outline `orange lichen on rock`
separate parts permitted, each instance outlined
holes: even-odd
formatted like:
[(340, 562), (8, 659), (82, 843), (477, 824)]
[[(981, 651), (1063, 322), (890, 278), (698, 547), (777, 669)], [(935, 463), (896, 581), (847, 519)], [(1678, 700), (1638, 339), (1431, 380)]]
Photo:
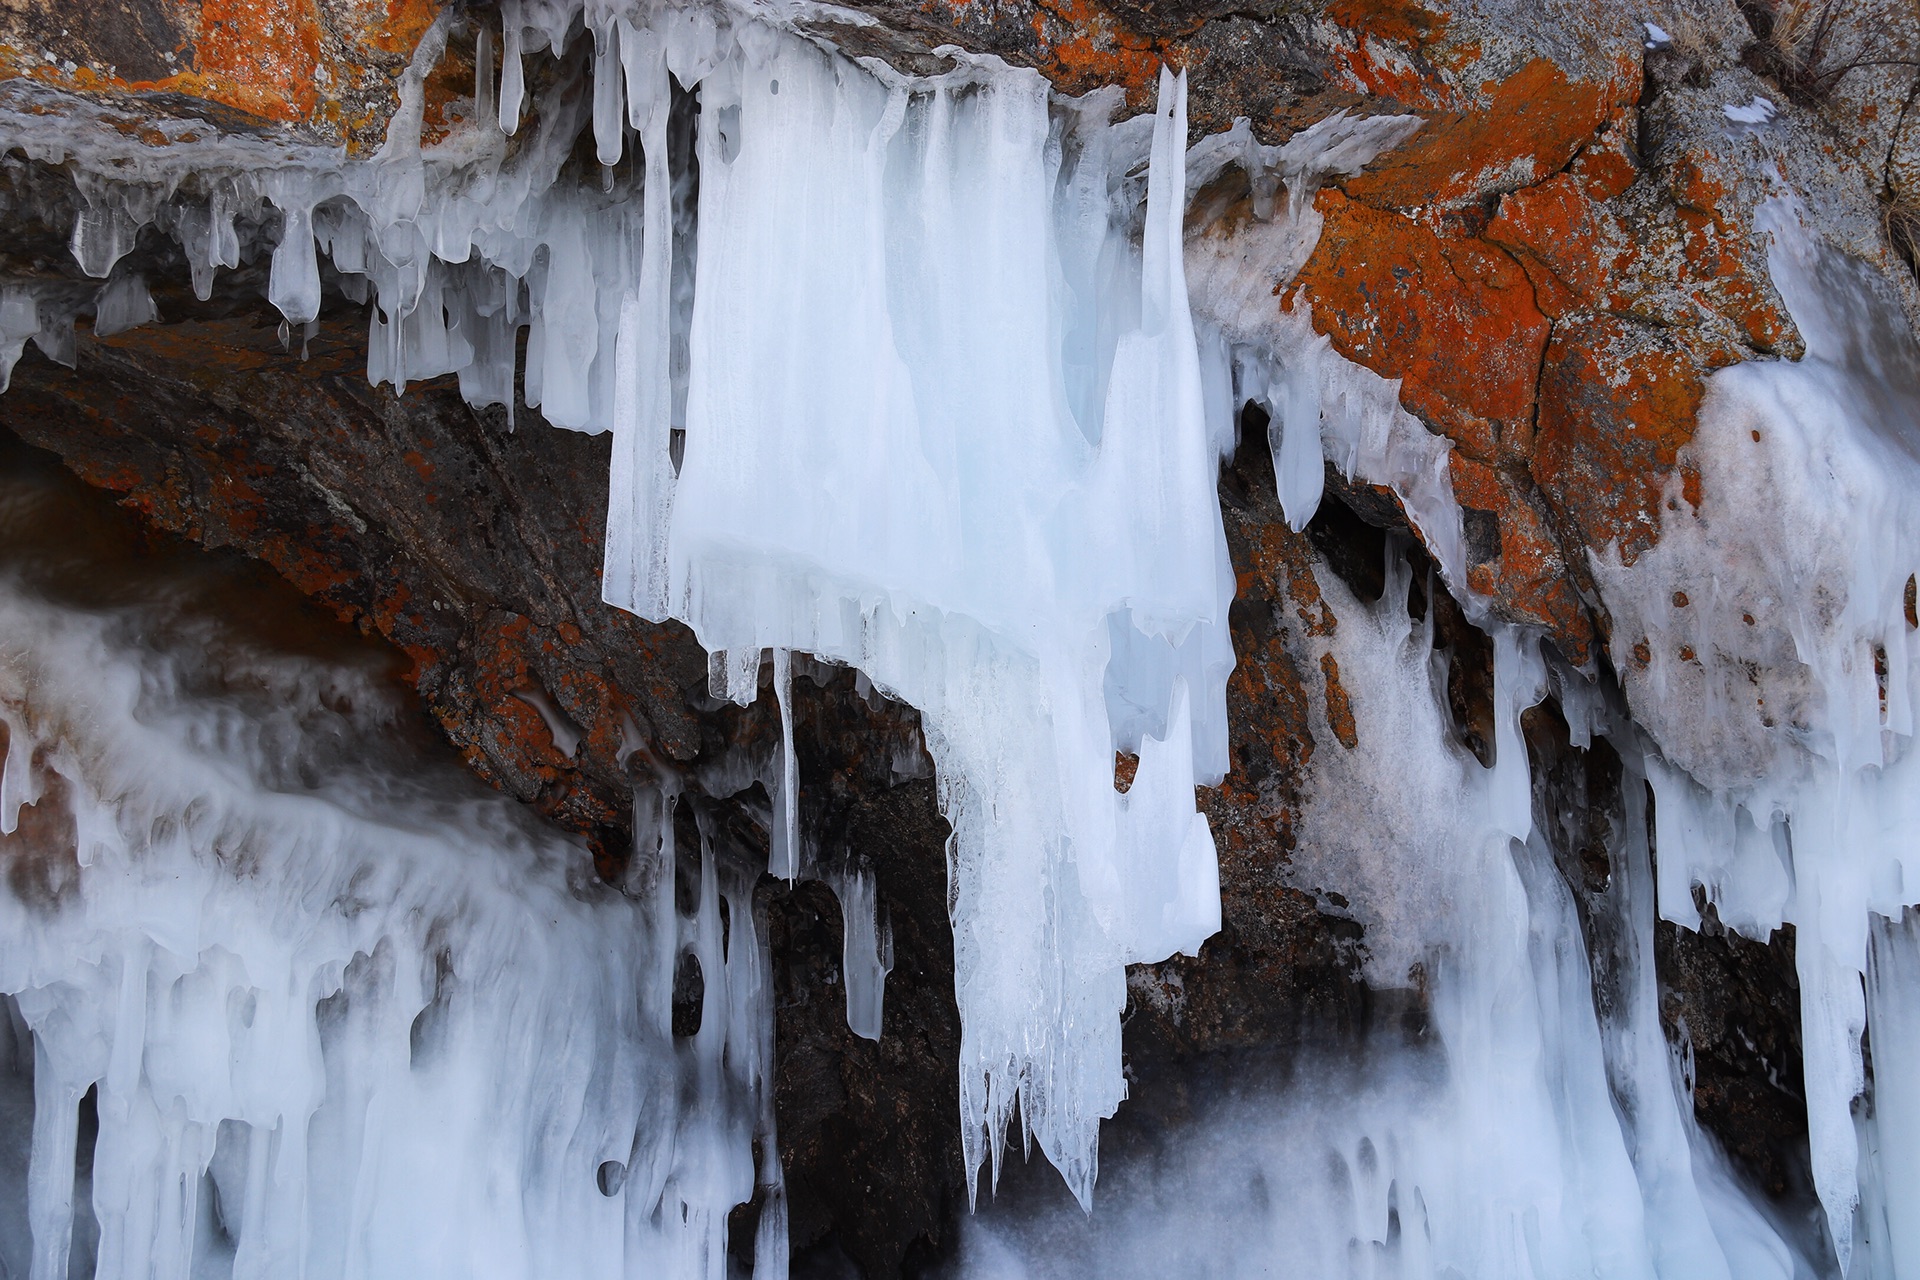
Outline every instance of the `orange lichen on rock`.
[[(118, 0), (108, 22), (81, 24), (47, 4), (0, 5), (0, 78), (26, 76), (60, 88), (87, 93), (170, 93), (239, 111), (265, 124), (304, 125), (326, 138), (358, 145), (377, 141), (396, 101), (396, 80), (440, 8), (435, 0)], [(445, 102), (428, 101), (428, 119), (438, 119)]]
[(322, 26), (314, 0), (201, 0), (194, 46), (194, 69), (203, 80), (202, 93), (213, 100), (268, 119), (285, 122), (304, 121), (312, 117), (323, 89), (331, 87), (332, 69), (322, 67)]
[[(1751, 269), (1753, 232), (1736, 224), (1729, 212), (1739, 206), (1732, 196), (1733, 181), (1719, 173), (1720, 162), (1696, 152), (1682, 155), (1671, 167), (1671, 185), (1680, 223), (1689, 297), (1703, 312), (1723, 316), (1735, 324), (1746, 344), (1762, 351), (1775, 351), (1796, 340), (1797, 332), (1762, 275)], [(1736, 351), (1715, 352), (1714, 364), (1730, 363), (1741, 356)]]
[(1127, 29), (1091, 0), (1036, 0), (1031, 21), (1034, 34), (1047, 56), (1041, 68), (1049, 79), (1064, 86), (1118, 85), (1127, 90), (1129, 105), (1137, 109), (1151, 106), (1151, 96), (1163, 60), (1180, 61), (1170, 50)]
[(1343, 747), (1349, 750), (1355, 749), (1359, 743), (1350, 697), (1341, 682), (1338, 661), (1330, 651), (1322, 655), (1320, 663), (1323, 676), (1326, 714), (1329, 727)]
[(1705, 385), (1695, 360), (1663, 333), (1614, 316), (1597, 315), (1557, 328), (1543, 367), (1539, 434), (1531, 470), (1543, 495), (1563, 514), (1589, 548), (1601, 549), (1615, 543), (1622, 558), (1629, 562), (1658, 539), (1662, 495), (1677, 466), (1679, 451), (1691, 438)]
[(1485, 232), (1486, 239), (1513, 252), (1534, 285), (1537, 303), (1549, 316), (1560, 317), (1577, 310), (1597, 308), (1625, 309), (1629, 302), (1621, 295), (1622, 267), (1637, 250), (1621, 219), (1591, 197), (1584, 183), (1571, 175), (1558, 175), (1545, 182), (1506, 196)]
[(410, 56), (436, 15), (438, 6), (435, 0), (337, 0), (336, 8), (348, 37), (365, 49), (405, 56)]
[(1534, 390), (1549, 327), (1524, 272), (1509, 254), (1473, 236), (1437, 233), (1426, 223), (1399, 213), (1378, 210), (1330, 189), (1315, 199), (1326, 225), (1300, 280), (1313, 304), (1313, 321), (1342, 355), (1387, 377), (1402, 379), (1402, 403), (1472, 456), (1484, 460), (1526, 449), (1534, 408)]
[(1697, 502), (1699, 481), (1677, 459), (1692, 433), (1707, 370), (1759, 353), (1792, 352), (1796, 332), (1766, 277), (1765, 260), (1743, 211), (1753, 201), (1718, 155), (1684, 153), (1666, 169), (1664, 185), (1643, 179), (1633, 111), (1639, 68), (1623, 55), (1616, 75), (1577, 80), (1541, 59), (1483, 91), (1483, 106), (1433, 116), (1410, 141), (1315, 201), (1325, 228), (1299, 279), (1316, 327), (1343, 356), (1400, 383), (1401, 404), (1457, 446), (1450, 466), (1467, 525), (1469, 587), (1491, 598), (1496, 615), (1546, 626), (1570, 656), (1584, 654), (1594, 632), (1580, 584), (1590, 587), (1585, 551), (1615, 546), (1629, 560), (1657, 540), (1669, 485), (1679, 483), (1675, 501)]
[(1416, 46), (1427, 44), (1444, 34), (1450, 19), (1447, 13), (1430, 9), (1413, 0), (1333, 0), (1326, 7), (1325, 16), (1337, 25), (1380, 39)]
[(1344, 186), (1353, 199), (1388, 210), (1468, 205), (1492, 193), (1534, 184), (1565, 168), (1582, 146), (1633, 101), (1633, 82), (1622, 84), (1619, 78), (1602, 83), (1573, 80), (1549, 60), (1537, 59), (1489, 90), (1487, 105), (1433, 117), (1413, 138)]
[(1449, 458), (1455, 496), (1462, 509), (1468, 545), (1467, 583), (1472, 590), (1491, 599), (1496, 615), (1545, 627), (1570, 661), (1585, 662), (1593, 634), (1592, 623), (1570, 575), (1559, 542), (1529, 478), (1517, 468), (1497, 468), (1469, 458), (1456, 450)]

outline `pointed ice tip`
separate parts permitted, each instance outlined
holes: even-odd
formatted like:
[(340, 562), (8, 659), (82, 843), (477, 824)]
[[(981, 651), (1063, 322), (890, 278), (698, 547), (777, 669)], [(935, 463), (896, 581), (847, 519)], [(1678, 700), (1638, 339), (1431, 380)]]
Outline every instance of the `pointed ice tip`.
[(1097, 1154), (1086, 1160), (1072, 1160), (1063, 1172), (1069, 1188), (1085, 1215), (1091, 1216), (1094, 1187), (1097, 1181)]

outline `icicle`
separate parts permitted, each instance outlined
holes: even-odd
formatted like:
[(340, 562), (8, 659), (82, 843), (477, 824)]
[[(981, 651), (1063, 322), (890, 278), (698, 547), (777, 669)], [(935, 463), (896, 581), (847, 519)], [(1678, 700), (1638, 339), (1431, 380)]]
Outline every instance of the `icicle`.
[(620, 23), (609, 23), (594, 29), (595, 52), (592, 73), (592, 121), (598, 159), (603, 166), (613, 166), (623, 155), (626, 108), (623, 100), (626, 76), (621, 63)]
[(1869, 1239), (1885, 1239), (1884, 1256), (1896, 1276), (1920, 1275), (1920, 1223), (1912, 1209), (1920, 1203), (1920, 1074), (1914, 1067), (1920, 1063), (1920, 912), (1909, 909), (1895, 921), (1879, 915), (1873, 920), (1871, 962), (1866, 989), (1875, 1063), (1870, 1155), (1876, 1177), (1874, 1199), (1868, 1206), (1866, 1233)]
[(132, 330), (157, 319), (157, 310), (143, 277), (137, 271), (114, 276), (96, 297), (93, 330), (94, 336), (105, 337)]
[(498, 120), (499, 112), (496, 103), (496, 83), (494, 65), (493, 31), (491, 27), (482, 21), (477, 25), (475, 60), (474, 119), (482, 124)]
[(602, 589), (606, 602), (656, 621), (670, 617), (666, 568), (666, 538), (672, 512), (674, 471), (671, 455), (670, 313), (673, 239), (668, 134), (671, 99), (660, 41), (649, 32), (628, 35), (621, 44), (632, 125), (640, 134), (645, 173), (638, 280), (621, 298), (616, 347), (612, 453)]
[(1545, 673), (1536, 643), (1524, 640), (1510, 628), (1502, 627), (1495, 632), (1495, 678), (1494, 701), (1495, 758), (1491, 781), (1491, 815), (1495, 827), (1514, 839), (1525, 841), (1533, 830), (1531, 769), (1520, 722), (1521, 713), (1538, 702), (1545, 692)]
[(841, 906), (843, 933), (842, 977), (845, 989), (848, 1028), (855, 1034), (877, 1042), (881, 1036), (885, 980), (893, 965), (893, 948), (890, 922), (885, 919), (877, 899), (875, 881), (869, 872), (857, 869), (835, 877), (832, 884)]
[(118, 261), (133, 248), (138, 227), (128, 216), (116, 194), (102, 184), (92, 184), (94, 189), (85, 193), (83, 205), (76, 218), (69, 246), (76, 262), (87, 275), (100, 279), (107, 278)]
[(1860, 1037), (1866, 1026), (1865, 996), (1860, 978), (1866, 955), (1855, 956), (1822, 928), (1817, 897), (1811, 914), (1796, 921), (1795, 958), (1800, 990), (1801, 1035), (1811, 1171), (1843, 1274), (1850, 1270), (1854, 1249), (1854, 1218), (1859, 1199), (1859, 1145), (1851, 1105), (1864, 1086)]
[(775, 838), (776, 854), (773, 860), (772, 874), (792, 880), (799, 875), (801, 842), (799, 831), (798, 803), (799, 791), (793, 729), (791, 652), (783, 647), (772, 650), (773, 668), (773, 684), (781, 725), (781, 771), (778, 801), (780, 812)]
[(83, 1090), (75, 1085), (71, 1071), (62, 1071), (39, 1039), (35, 1039), (34, 1118), (28, 1181), (28, 1217), (34, 1239), (31, 1280), (67, 1280), (73, 1216), (72, 1202), (79, 1106)]
[(523, 29), (519, 0), (502, 0), (502, 42), (499, 126), (502, 132), (510, 136), (517, 132), (521, 117), (525, 90), (522, 60), (522, 37)]
[(0, 722), (8, 731), (6, 755), (0, 765), (0, 835), (11, 835), (18, 829), (20, 809), (25, 805), (37, 803), (43, 793), (43, 778), (32, 766), (33, 739), (29, 736), (25, 722), (9, 716), (0, 716)]
[(311, 208), (290, 202), (282, 206), (283, 220), (280, 244), (274, 249), (268, 294), (270, 302), (292, 323), (304, 323), (317, 317), (321, 302), (321, 288), (311, 223)]
[(1267, 402), (1278, 410), (1269, 420), (1268, 432), (1280, 502), (1290, 528), (1302, 531), (1318, 509), (1326, 480), (1322, 441), (1320, 357), (1327, 348), (1321, 343), (1308, 343), (1295, 361), (1290, 361), (1278, 384), (1267, 393)]
[(37, 335), (40, 329), (38, 305), (32, 292), (22, 285), (0, 285), (0, 392), (4, 392), (9, 384), (13, 367), (23, 353), (26, 342)]

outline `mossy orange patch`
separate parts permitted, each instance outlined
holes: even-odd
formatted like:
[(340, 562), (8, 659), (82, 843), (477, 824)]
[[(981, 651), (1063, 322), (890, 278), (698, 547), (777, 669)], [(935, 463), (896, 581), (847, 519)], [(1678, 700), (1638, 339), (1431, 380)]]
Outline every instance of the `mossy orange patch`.
[(1632, 98), (1621, 99), (1622, 87), (1616, 83), (1573, 80), (1551, 61), (1538, 58), (1504, 81), (1488, 86), (1485, 107), (1436, 115), (1406, 143), (1344, 185), (1353, 199), (1379, 208), (1406, 210), (1474, 203), (1490, 193), (1531, 185), (1561, 170)]
[(1474, 458), (1525, 450), (1534, 408), (1534, 387), (1549, 328), (1523, 270), (1505, 251), (1469, 236), (1442, 233), (1411, 217), (1370, 207), (1329, 189), (1315, 200), (1326, 223), (1319, 241), (1299, 279), (1312, 303), (1315, 328), (1328, 335), (1341, 354), (1387, 377), (1402, 379), (1402, 402)]

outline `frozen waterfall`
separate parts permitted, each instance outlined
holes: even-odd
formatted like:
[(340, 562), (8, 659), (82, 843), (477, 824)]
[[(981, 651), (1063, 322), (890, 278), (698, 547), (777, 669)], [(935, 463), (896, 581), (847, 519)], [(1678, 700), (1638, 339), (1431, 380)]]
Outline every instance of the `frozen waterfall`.
[[(440, 144), (419, 145), (419, 88), (460, 16), (445, 11), (423, 41), (385, 149), (365, 159), (313, 147), (295, 162), (238, 136), (162, 149), (5, 118), (3, 143), (90, 175), (73, 255), (97, 279), (96, 333), (153, 319), (145, 286), (112, 270), (148, 224), (180, 241), (201, 295), (240, 258), (236, 214), (279, 211), (269, 293), (294, 339), (330, 287), (369, 303), (369, 377), (397, 388), (452, 373), (472, 405), (533, 406), (550, 426), (613, 435), (604, 599), (649, 620), (687, 623), (710, 656), (711, 694), (749, 704), (768, 663), (784, 741), (761, 767), (774, 803), (769, 851), (676, 848), (672, 776), (636, 788), (637, 877), (626, 894), (572, 877), (577, 851), (489, 799), (376, 746), (396, 712), (352, 669), (240, 645), (164, 598), (105, 609), (57, 603), (0, 568), (0, 848), (11, 863), (0, 924), (0, 1276), (726, 1277), (729, 1211), (757, 1204), (755, 1276), (788, 1268), (772, 1090), (772, 985), (753, 881), (808, 872), (790, 708), (796, 654), (843, 665), (920, 715), (947, 822), (966, 1182), (998, 1181), (1011, 1127), (1060, 1170), (1076, 1209), (989, 1208), (955, 1265), (964, 1274), (1788, 1278), (1920, 1276), (1920, 872), (1912, 746), (1920, 703), (1920, 357), (1893, 300), (1807, 230), (1790, 194), (1770, 205), (1773, 273), (1808, 355), (1716, 372), (1689, 455), (1707, 494), (1635, 562), (1592, 566), (1620, 651), (1647, 653), (1604, 688), (1470, 595), (1446, 444), (1398, 404), (1398, 385), (1347, 362), (1229, 252), (1183, 235), (1189, 188), (1237, 163), (1260, 198), (1259, 252), (1297, 272), (1320, 234), (1312, 189), (1408, 138), (1412, 117), (1330, 118), (1269, 149), (1242, 128), (1188, 149), (1185, 78), (1163, 71), (1153, 112), (1122, 120), (1117, 92), (1061, 101), (1037, 73), (976, 59), (924, 80), (847, 58), (745, 8), (504, 0), (500, 72), (484, 52), (468, 118)], [(1378, 602), (1317, 574), (1338, 626), (1293, 639), (1292, 660), (1342, 671), (1358, 746), (1327, 745), (1304, 772), (1292, 878), (1352, 911), (1376, 987), (1418, 988), (1431, 1013), (1424, 1033), (1242, 1087), (1146, 1168), (1128, 1164), (1095, 1196), (1100, 1126), (1128, 1096), (1120, 1042), (1127, 966), (1197, 952), (1221, 924), (1216, 844), (1194, 793), (1228, 774), (1233, 576), (1215, 486), (1243, 402), (1267, 409), (1279, 504), (1296, 531), (1313, 519), (1328, 467), (1395, 493), (1434, 566), (1495, 649), (1491, 765), (1453, 738), (1431, 615), (1412, 616), (1406, 548), (1391, 544)], [(1749, 1187), (1693, 1117), (1685, 1053), (1662, 1029), (1653, 959), (1655, 919), (1697, 928), (1705, 913), (1752, 938), (1795, 927), (1817, 1220), (1795, 1221)], [(1622, 800), (1602, 886), (1577, 903), (1546, 841), (1523, 716), (1550, 701), (1573, 749), (1617, 756)], [(848, 1025), (879, 1039), (893, 946), (869, 877), (841, 874)], [(0, 386), (26, 343), (71, 344), (73, 313), (12, 283), (0, 287)], [(697, 1031), (675, 1037), (670, 1005), (686, 956), (705, 977)], [(593, 53), (529, 84), (526, 61), (575, 40)], [(589, 134), (599, 181), (562, 177)], [(692, 908), (674, 899), (680, 864), (697, 866)], [(1115, 752), (1138, 756), (1129, 787), (1115, 788)]]

